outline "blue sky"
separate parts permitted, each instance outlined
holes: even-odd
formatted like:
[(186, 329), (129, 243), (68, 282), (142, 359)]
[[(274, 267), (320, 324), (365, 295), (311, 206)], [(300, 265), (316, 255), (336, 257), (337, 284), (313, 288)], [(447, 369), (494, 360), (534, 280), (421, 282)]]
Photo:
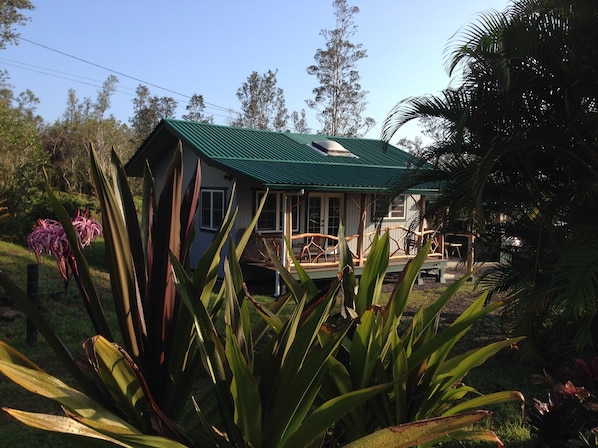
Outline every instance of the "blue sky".
[[(37, 9), (30, 13), (31, 21), (19, 29), (23, 42), (0, 51), (0, 68), (8, 71), (16, 93), (30, 88), (41, 101), (37, 111), (48, 123), (60, 118), (65, 109), (68, 89), (73, 87), (79, 99), (95, 97), (103, 81), (113, 72), (120, 79), (109, 113), (127, 124), (132, 114), (135, 88), (140, 84), (147, 84), (152, 95), (171, 96), (179, 102), (178, 119), (183, 113), (189, 97), (195, 93), (203, 95), (208, 107), (205, 112), (214, 115), (216, 124), (227, 124), (231, 113), (225, 110), (240, 110), (236, 92), (254, 70), (263, 75), (268, 69), (277, 70), (278, 85), (283, 89), (289, 111), (307, 109), (309, 126), (317, 131), (320, 125), (305, 103), (318, 81), (306, 73), (316, 51), (326, 44), (319, 30), (335, 28), (332, 0), (305, 0), (298, 2), (267, 0), (242, 1), (238, 0), (173, 0), (169, 2), (150, 0), (117, 0), (91, 1), (71, 0), (33, 1)], [(455, 2), (440, 0), (353, 0), (348, 4), (359, 6), (360, 12), (354, 17), (358, 30), (352, 41), (363, 44), (369, 55), (358, 66), (363, 88), (369, 92), (367, 114), (376, 120), (377, 125), (366, 137), (379, 138), (380, 125), (394, 105), (403, 98), (438, 92), (448, 85), (449, 79), (444, 67), (447, 42), (461, 27), (476, 20), (480, 12), (492, 9), (503, 11), (510, 2), (506, 0), (459, 0)], [(415, 137), (420, 131), (416, 125), (405, 126), (398, 136)]]

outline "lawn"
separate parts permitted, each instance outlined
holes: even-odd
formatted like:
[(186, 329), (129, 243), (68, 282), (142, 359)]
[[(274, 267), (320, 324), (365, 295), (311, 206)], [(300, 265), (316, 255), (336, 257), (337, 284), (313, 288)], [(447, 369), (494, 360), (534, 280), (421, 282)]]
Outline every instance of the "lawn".
[[(40, 307), (68, 347), (74, 352), (80, 351), (80, 343), (94, 333), (74, 284), (69, 285), (66, 292), (55, 263), (52, 259), (46, 258), (39, 265), (39, 281)], [(538, 372), (538, 368), (514, 362), (509, 353), (501, 353), (494, 359), (476, 369), (465, 379), (466, 383), (475, 387), (482, 392), (516, 389), (524, 393), (528, 407), (534, 396), (543, 398), (543, 392), (536, 389), (530, 382), (530, 374)], [(24, 353), (44, 369), (74, 386), (43, 339), (39, 336), (37, 345), (29, 346), (26, 342), (26, 319), (18, 313), (9, 320), (0, 320), (0, 338)], [(81, 441), (66, 441), (61, 437), (41, 431), (30, 429), (14, 422), (4, 415), (0, 415), (0, 446), (23, 447), (60, 447), (81, 446)], [(532, 445), (527, 427), (521, 424), (522, 409), (515, 405), (505, 405), (496, 408), (493, 426), (507, 447), (526, 447)], [(3, 377), (0, 377), (0, 405), (35, 411), (62, 413), (55, 404), (28, 393)], [(25, 289), (27, 282), (27, 264), (36, 263), (35, 257), (24, 248), (0, 241), (0, 267)], [(491, 315), (474, 327), (459, 349), (463, 350), (505, 337), (500, 326), (500, 315)], [(110, 310), (110, 294), (108, 274), (103, 267), (102, 242), (93, 245), (86, 253), (92, 267), (92, 271), (109, 317), (115, 319)], [(410, 313), (436, 299), (444, 286), (426, 280), (422, 286), (416, 286), (410, 297), (408, 308)], [(473, 282), (468, 282), (449, 304), (443, 319), (450, 321), (480, 294)], [(9, 309), (9, 299), (0, 295), (0, 311)], [(263, 296), (260, 300), (268, 301), (273, 299)], [(459, 276), (462, 272), (456, 271), (454, 275)], [(387, 288), (393, 288), (390, 281)]]
[[(93, 334), (92, 326), (86, 317), (83, 304), (74, 283), (69, 285), (66, 291), (55, 262), (50, 258), (43, 258), (39, 266), (39, 298), (40, 308), (50, 321), (65, 344), (74, 352), (80, 351), (80, 343), (87, 337)], [(53, 352), (40, 335), (36, 346), (29, 346), (26, 342), (26, 320), (23, 315), (18, 315), (11, 320), (0, 319), (0, 338), (22, 352), (45, 370), (73, 385), (63, 367), (56, 359)], [(65, 441), (64, 437), (28, 428), (15, 422), (0, 413), (0, 446), (21, 447), (59, 447), (80, 446), (80, 443)], [(56, 404), (29, 393), (14, 384), (4, 377), (0, 375), (0, 405), (33, 411), (62, 413)], [(8, 272), (12, 279), (25, 289), (27, 284), (27, 265), (36, 263), (35, 257), (25, 248), (0, 241), (0, 265), (4, 271)], [(94, 268), (94, 277), (103, 297), (109, 298), (109, 276), (104, 270)], [(0, 291), (0, 305), (5, 311), (10, 302)], [(102, 263), (92, 258), (91, 264)]]

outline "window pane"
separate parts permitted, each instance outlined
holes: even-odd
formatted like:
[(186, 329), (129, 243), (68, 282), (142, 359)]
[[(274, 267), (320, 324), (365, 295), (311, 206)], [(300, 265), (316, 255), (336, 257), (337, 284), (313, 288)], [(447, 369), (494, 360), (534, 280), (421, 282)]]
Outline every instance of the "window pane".
[(389, 212), (389, 217), (396, 218), (405, 218), (405, 195), (400, 195), (393, 199), (390, 205)]
[(212, 228), (215, 229), (219, 228), (222, 223), (223, 219), (224, 211), (224, 192), (220, 191), (214, 191), (212, 196), (213, 200), (213, 207), (212, 209), (213, 213), (212, 224)]
[[(296, 195), (287, 195), (287, 207), (291, 208), (286, 212), (290, 211), (291, 215), (291, 221), (290, 223), (292, 231), (299, 231), (299, 197)], [(283, 231), (282, 227), (284, 222), (282, 201), (284, 195), (280, 194), (279, 197), (279, 219), (278, 224), (276, 230)]]
[(315, 196), (310, 196), (308, 203), (308, 222), (307, 231), (310, 233), (319, 233), (321, 230), (321, 197)]
[[(329, 235), (337, 236), (340, 226), (340, 222), (341, 202), (340, 198), (336, 197), (330, 197), (328, 201), (328, 227), (327, 231)], [(334, 241), (329, 239), (328, 244), (334, 245)]]
[[(277, 230), (276, 225), (277, 193), (269, 193), (259, 218), (258, 221), (258, 230)], [(258, 193), (258, 202), (263, 198), (264, 193)]]
[(225, 196), (223, 190), (202, 190), (201, 195), (201, 227), (210, 230), (217, 230), (222, 223), (224, 212), (224, 204)]
[(211, 192), (207, 191), (203, 191), (201, 195), (201, 227), (211, 228)]

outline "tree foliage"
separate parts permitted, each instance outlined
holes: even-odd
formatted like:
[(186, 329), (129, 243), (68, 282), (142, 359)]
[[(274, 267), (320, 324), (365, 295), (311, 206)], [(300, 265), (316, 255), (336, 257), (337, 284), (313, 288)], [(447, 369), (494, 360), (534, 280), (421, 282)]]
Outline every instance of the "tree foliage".
[(30, 19), (23, 14), (27, 10), (33, 10), (35, 7), (30, 0), (3, 0), (0, 4), (0, 49), (5, 48), (7, 44), (14, 43), (18, 43), (19, 34), (17, 32), (14, 27), (25, 25)]
[(10, 215), (0, 223), (0, 237), (10, 239), (24, 237), (34, 222), (34, 218), (29, 218), (32, 206), (43, 195), (43, 182), (42, 167), (47, 165), (48, 160), (40, 145), (38, 130), (38, 122), (34, 105), (26, 107), (19, 101), (20, 95), (15, 98), (10, 87), (3, 77), (1, 86), (0, 111), (0, 199)]
[[(433, 118), (439, 126), (437, 135), (443, 136), (425, 154), (426, 161), (436, 164), (438, 170), (415, 170), (402, 188), (425, 181), (443, 181), (443, 192), (440, 203), (449, 207), (451, 219), (465, 221), (478, 235), (478, 242), (507, 254), (511, 261), (487, 277), (499, 289), (516, 293), (506, 313), (519, 334), (530, 336), (520, 353), (541, 355), (547, 360), (556, 360), (594, 350), (596, 346), (598, 279), (598, 239), (595, 230), (598, 219), (598, 83), (598, 4), (590, 0), (518, 0), (502, 13), (494, 11), (486, 13), (456, 36), (447, 70), (460, 82), (438, 95), (406, 99), (397, 105), (384, 123), (384, 135), (388, 140), (405, 122), (423, 117)], [(516, 241), (517, 245), (504, 247), (504, 241)]]
[(306, 101), (309, 107), (318, 111), (318, 118), (323, 127), (321, 132), (327, 135), (360, 136), (366, 133), (376, 123), (372, 118), (363, 116), (366, 106), (366, 96), (368, 92), (363, 90), (360, 84), (360, 76), (356, 66), (359, 61), (367, 57), (367, 53), (361, 44), (356, 44), (351, 41), (356, 32), (354, 17), (359, 11), (358, 7), (348, 5), (346, 0), (334, 0), (333, 4), (336, 21), (336, 28), (332, 30), (323, 29), (320, 33), (326, 41), (325, 49), (318, 49), (314, 55), (315, 63), (307, 68), (307, 73), (316, 76), (319, 82), (319, 86), (313, 89), (314, 98)]
[(422, 153), (423, 149), (423, 142), (421, 136), (417, 136), (412, 139), (404, 137), (399, 140), (396, 145), (403, 150), (415, 155), (418, 156)]
[(241, 115), (231, 123), (234, 126), (266, 130), (285, 131), (289, 115), (286, 107), (283, 89), (277, 86), (277, 81), (276, 76), (278, 71), (269, 70), (262, 75), (254, 71), (250, 75), (245, 83), (238, 89), (236, 94), (241, 104)]
[(86, 149), (91, 142), (97, 150), (102, 166), (107, 169), (110, 162), (110, 152), (113, 147), (118, 148), (120, 157), (128, 157), (132, 155), (134, 148), (131, 143), (132, 137), (130, 129), (124, 124), (115, 119), (112, 115), (104, 117), (110, 106), (111, 97), (115, 91), (118, 79), (111, 75), (103, 84), (94, 102), (89, 98), (79, 99), (73, 89), (69, 89), (66, 108), (61, 119), (46, 127), (43, 132), (41, 138), (43, 146), (49, 157), (53, 168), (50, 173), (51, 184), (63, 191), (73, 193), (91, 194), (93, 189), (90, 169)]
[(4, 102), (4, 104), (18, 112), (20, 116), (29, 121), (34, 122), (37, 128), (41, 128), (43, 123), (42, 117), (36, 113), (37, 106), (39, 105), (40, 100), (31, 90), (27, 89), (16, 95), (14, 91), (14, 87), (10, 81), (10, 74), (5, 70), (0, 72), (0, 101)]
[(162, 118), (174, 118), (178, 102), (171, 97), (164, 97), (152, 96), (147, 86), (139, 85), (136, 90), (136, 97), (133, 101), (134, 107), (134, 115), (130, 120), (133, 132), (135, 136), (135, 143), (140, 144), (151, 132)]
[(305, 134), (310, 132), (310, 129), (308, 125), (306, 117), (306, 113), (304, 109), (301, 109), (301, 112), (293, 111), (290, 118), (292, 123), (293, 132), (297, 133), (301, 133)]
[(204, 113), (205, 105), (203, 95), (193, 94), (186, 108), (187, 114), (182, 115), (182, 119), (190, 121), (210, 123), (214, 123), (214, 119), (212, 115), (207, 115)]

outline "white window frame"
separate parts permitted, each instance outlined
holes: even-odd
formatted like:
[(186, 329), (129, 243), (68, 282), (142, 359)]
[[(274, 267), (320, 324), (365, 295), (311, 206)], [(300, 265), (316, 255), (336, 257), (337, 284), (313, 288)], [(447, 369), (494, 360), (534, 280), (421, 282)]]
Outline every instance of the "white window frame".
[[(225, 205), (226, 193), (224, 189), (208, 188), (202, 188), (200, 192), (200, 228), (203, 230), (218, 231), (223, 221), (225, 209)], [(204, 194), (209, 194), (209, 222), (205, 222), (204, 219), (205, 203)], [(217, 217), (218, 211), (214, 209), (214, 199), (215, 195), (220, 195), (222, 207), (220, 211), (220, 216)]]
[(403, 193), (397, 196), (390, 202), (388, 211), (387, 218), (405, 220), (406, 218), (406, 201), (407, 197)]

